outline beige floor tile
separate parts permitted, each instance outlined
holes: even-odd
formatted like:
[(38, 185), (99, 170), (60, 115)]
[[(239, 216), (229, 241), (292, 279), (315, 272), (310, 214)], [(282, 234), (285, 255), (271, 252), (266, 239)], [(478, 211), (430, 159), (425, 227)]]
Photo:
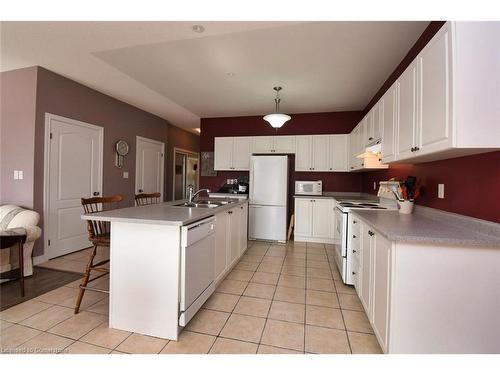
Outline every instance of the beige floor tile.
[(270, 285), (254, 283), (250, 282), (245, 290), (243, 294), (245, 296), (261, 298), (268, 299), (272, 299), (275, 292), (276, 288), (274, 285)]
[(91, 248), (88, 250), (83, 250), (68, 254), (61, 258), (68, 260), (78, 261), (82, 262), (86, 262), (88, 261), (91, 249)]
[(45, 332), (44, 332), (39, 335), (20, 345), (18, 348), (21, 352), (28, 354), (57, 354), (63, 352), (63, 350), (74, 342), (74, 340), (55, 335)]
[(278, 286), (288, 287), (299, 288), (305, 288), (305, 277), (300, 276), (296, 276), (284, 275), (282, 274), (279, 279)]
[(71, 345), (64, 350), (63, 353), (66, 354), (108, 354), (112, 351), (111, 350), (106, 348), (101, 347), (78, 341), (76, 341)]
[(306, 266), (309, 268), (314, 268), (330, 270), (330, 266), (328, 262), (329, 261), (315, 261), (307, 259)]
[(241, 270), (234, 269), (236, 270), (233, 270), (227, 275), (226, 280), (233, 280), (247, 282), (251, 279), (254, 273), (254, 272), (249, 271)]
[(305, 330), (305, 351), (309, 353), (328, 354), (349, 354), (350, 350), (346, 332), (342, 330), (311, 326), (306, 325)]
[(238, 302), (234, 310), (234, 313), (253, 316), (258, 317), (267, 317), (271, 303), (271, 300), (250, 297), (242, 296)]
[(192, 319), (187, 326), (186, 330), (195, 332), (199, 333), (203, 333), (211, 335), (218, 335), (224, 326), (230, 314), (223, 312), (204, 309), (200, 309), (197, 313)]
[(267, 248), (259, 248), (261, 247), (254, 248), (253, 246), (247, 250), (245, 254), (245, 255), (252, 256), (263, 256), (266, 254), (267, 250)]
[(43, 302), (50, 304), (60, 304), (65, 301), (69, 299), (73, 299), (73, 308), (74, 306), (74, 301), (78, 294), (78, 290), (73, 288), (65, 287), (60, 287), (49, 292), (41, 295), (35, 298), (35, 300)]
[(42, 333), (42, 332), (31, 328), (18, 325), (12, 325), (1, 332), (0, 339), (0, 347), (3, 349), (13, 349), (36, 336)]
[(309, 277), (316, 278), (333, 279), (331, 271), (329, 269), (309, 268), (309, 266), (306, 270), (308, 278)]
[(332, 308), (324, 307), (319, 306), (307, 305), (306, 310), (306, 324), (331, 328), (341, 329), (345, 329), (342, 317), (341, 310)]
[(262, 272), (256, 272), (251, 280), (251, 282), (271, 285), (277, 285), (279, 277), (279, 274)]
[(245, 289), (248, 283), (247, 282), (231, 280), (223, 280), (219, 285), (217, 289), (216, 290), (217, 292), (226, 293), (230, 294), (241, 295)]
[(210, 354), (256, 354), (258, 348), (258, 344), (247, 342), (218, 337), (210, 351)]
[(284, 259), (283, 265), (289, 266), (304, 267), (305, 269), (306, 265), (306, 260), (304, 259), (286, 258)]
[(343, 309), (359, 311), (364, 311), (364, 309), (360, 300), (357, 295), (340, 293), (338, 296), (341, 308)]
[(325, 250), (325, 245), (321, 243), (319, 243), (307, 242), (306, 244), (308, 249), (314, 248), (321, 249)]
[(331, 271), (333, 279), (336, 280), (340, 281), (342, 280), (340, 272), (338, 270), (334, 264), (330, 264)]
[(279, 274), (281, 271), (282, 265), (280, 264), (266, 263), (262, 263), (258, 266), (257, 271), (260, 272), (275, 273)]
[(265, 255), (245, 255), (241, 257), (241, 261), (248, 262), (256, 263), (260, 263), (262, 260), (264, 256)]
[(382, 352), (375, 335), (362, 333), (352, 332), (348, 332), (348, 336), (351, 348), (353, 354), (381, 354)]
[(102, 323), (108, 319), (103, 315), (93, 313), (85, 311), (83, 311), (70, 318), (58, 324), (50, 329), (49, 332), (57, 334), (66, 337), (74, 339), (78, 339), (98, 326)]
[(160, 338), (133, 333), (115, 349), (122, 352), (137, 354), (155, 354), (160, 352), (164, 348), (168, 341)]
[(306, 270), (304, 267), (296, 266), (284, 265), (282, 269), (281, 274), (285, 275), (298, 276), (305, 277), (306, 275)]
[(254, 272), (257, 269), (258, 265), (257, 263), (247, 262), (241, 261), (233, 268), (236, 270), (242, 270)]
[(219, 293), (215, 292), (207, 301), (203, 307), (207, 309), (226, 312), (232, 312), (238, 301), (240, 297), (236, 295), (223, 293)]
[(292, 322), (299, 323), (304, 323), (305, 319), (305, 305), (286, 302), (277, 301), (273, 301), (269, 313), (269, 319), (279, 320)]
[(339, 308), (340, 306), (337, 297), (336, 293), (308, 289), (306, 292), (306, 304), (308, 305), (325, 306), (323, 307)]
[(109, 275), (107, 276), (103, 276), (103, 277), (90, 282), (88, 285), (98, 289), (109, 290)]
[(220, 335), (220, 336), (249, 342), (259, 343), (266, 320), (267, 319), (250, 316), (241, 315), (233, 313), (229, 318)]
[(14, 323), (3, 320), (0, 320), (0, 332), (9, 327), (13, 325)]
[(295, 323), (272, 320), (268, 319), (264, 331), (261, 342), (262, 344), (300, 351), (304, 351), (304, 325)]
[(336, 281), (338, 280), (334, 281), (337, 293), (352, 294), (356, 294), (356, 291), (354, 287), (349, 285), (345, 285), (342, 281)]
[(44, 331), (49, 329), (63, 321), (73, 316), (73, 309), (55, 305), (34, 315), (26, 319), (19, 323), (20, 324), (26, 326)]
[(301, 288), (295, 288), (279, 286), (276, 288), (276, 292), (273, 299), (277, 301), (289, 302), (294, 303), (298, 303), (305, 304), (305, 290)]
[(287, 248), (287, 256), (290, 255), (297, 255), (301, 254), (302, 256), (297, 259), (306, 259), (306, 257), (307, 251), (305, 247), (301, 247), (289, 246)]
[(204, 354), (208, 353), (214, 342), (216, 338), (215, 336), (208, 335), (196, 333), (195, 332), (183, 331), (179, 336), (178, 341), (169, 341), (168, 343), (160, 353), (161, 354)]
[(258, 349), (257, 354), (304, 354), (302, 353), (304, 352), (287, 349), (281, 348), (265, 345), (259, 345)]
[(306, 253), (297, 252), (296, 253), (294, 249), (293, 251), (288, 251), (286, 256), (285, 261), (292, 260), (305, 260), (307, 255), (306, 254)]
[(274, 264), (278, 265), (282, 265), (284, 260), (284, 255), (283, 257), (271, 256), (266, 255), (262, 260), (262, 263)]
[(310, 278), (308, 276), (306, 284), (306, 289), (317, 290), (331, 292), (335, 292), (335, 289), (333, 280), (326, 279)]
[(266, 254), (266, 258), (268, 256), (280, 257), (284, 258), (286, 254), (286, 248), (284, 247), (275, 247), (271, 246), (267, 252)]
[(129, 336), (131, 335), (131, 332), (109, 328), (108, 324), (109, 323), (105, 322), (100, 325), (88, 333), (79, 340), (80, 341), (99, 346), (105, 347), (111, 349), (115, 348)]
[(310, 261), (328, 262), (328, 258), (326, 254), (316, 254), (312, 253), (307, 255), (307, 260)]
[(94, 304), (87, 307), (82, 308), (83, 310), (92, 312), (108, 316), (109, 314), (109, 300), (106, 296), (105, 298), (98, 302)]
[(52, 305), (43, 302), (32, 300), (27, 301), (0, 312), (0, 319), (13, 323), (17, 323), (50, 307)]
[(345, 325), (347, 330), (350, 331), (365, 333), (373, 333), (371, 326), (367, 317), (365, 313), (363, 312), (347, 310), (342, 310), (342, 314), (344, 318)]

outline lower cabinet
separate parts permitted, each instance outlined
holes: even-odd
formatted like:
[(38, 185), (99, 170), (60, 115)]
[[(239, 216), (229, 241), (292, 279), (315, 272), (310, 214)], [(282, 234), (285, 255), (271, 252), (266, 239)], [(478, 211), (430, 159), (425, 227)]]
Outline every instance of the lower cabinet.
[(335, 200), (322, 198), (295, 198), (294, 227), (294, 240), (301, 241), (325, 243), (333, 243), (334, 227), (334, 214)]
[(389, 301), (390, 291), (390, 276), (391, 242), (381, 235), (375, 234), (375, 242), (373, 258), (373, 276), (372, 299), (372, 313), (371, 322), (375, 333), (378, 338), (383, 351), (386, 352), (388, 348)]
[(216, 221), (216, 225), (215, 244), (216, 248), (215, 253), (215, 277), (216, 283), (222, 279), (225, 275), (237, 262), (247, 247), (248, 208), (248, 203), (244, 202), (225, 211), (220, 212), (215, 215)]

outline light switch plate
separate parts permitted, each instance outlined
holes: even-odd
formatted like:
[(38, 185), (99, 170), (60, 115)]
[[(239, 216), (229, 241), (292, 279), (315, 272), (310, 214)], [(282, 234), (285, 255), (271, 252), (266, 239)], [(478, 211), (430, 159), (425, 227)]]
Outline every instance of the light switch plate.
[(438, 198), (443, 199), (444, 199), (444, 184), (438, 184)]
[(373, 190), (376, 190), (377, 185), (375, 181), (373, 183)]
[(23, 178), (23, 172), (24, 171), (20, 170), (18, 172), (18, 179), (22, 180)]
[(18, 170), (14, 170), (14, 180), (18, 180), (19, 178), (19, 172)]
[(128, 171), (124, 171), (123, 173), (123, 177), (124, 179), (128, 179), (129, 177), (129, 172)]

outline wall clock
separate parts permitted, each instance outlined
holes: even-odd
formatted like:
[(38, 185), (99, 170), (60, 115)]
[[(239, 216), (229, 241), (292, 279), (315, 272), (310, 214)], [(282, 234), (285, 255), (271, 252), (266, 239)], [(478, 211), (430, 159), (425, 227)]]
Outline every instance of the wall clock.
[(129, 146), (127, 142), (123, 140), (118, 140), (115, 145), (116, 155), (116, 159), (115, 164), (118, 168), (122, 168), (123, 164), (124, 157), (129, 153)]

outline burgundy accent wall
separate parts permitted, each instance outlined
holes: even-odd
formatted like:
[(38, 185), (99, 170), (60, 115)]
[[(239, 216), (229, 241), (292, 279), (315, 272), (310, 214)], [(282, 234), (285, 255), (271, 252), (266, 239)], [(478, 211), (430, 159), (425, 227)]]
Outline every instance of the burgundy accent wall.
[[(373, 183), (389, 179), (393, 177), (404, 180), (409, 174), (417, 177), (422, 186), (422, 193), (417, 203), (426, 206), (495, 222), (500, 223), (500, 200), (497, 195), (500, 191), (500, 151), (412, 165), (410, 164), (393, 165), (388, 170), (364, 173), (362, 183), (364, 192), (373, 193)], [(437, 199), (437, 187), (439, 183), (445, 184), (445, 192), (444, 199)]]
[[(35, 128), (34, 124), (36, 103), (36, 67), (31, 67), (0, 73), (0, 122), (0, 204), (13, 204), (29, 208), (33, 208), (33, 169)], [(23, 180), (14, 180), (14, 170), (23, 170)]]
[[(205, 118), (201, 119), (200, 151), (214, 151), (214, 138), (222, 136), (249, 136), (282, 135), (327, 134), (345, 134), (350, 132), (361, 119), (363, 115), (361, 111), (351, 111), (349, 112), (336, 112), (292, 114), (292, 119), (281, 128), (277, 130), (273, 129), (261, 116), (230, 117), (218, 118)], [(324, 191), (357, 191), (361, 190), (362, 176), (357, 173), (322, 173), (296, 172), (290, 170), (291, 180), (322, 180)], [(217, 176), (211, 177), (200, 176), (200, 186), (216, 191), (224, 182), (228, 178), (235, 178), (241, 176), (248, 176), (248, 172), (219, 171)]]

